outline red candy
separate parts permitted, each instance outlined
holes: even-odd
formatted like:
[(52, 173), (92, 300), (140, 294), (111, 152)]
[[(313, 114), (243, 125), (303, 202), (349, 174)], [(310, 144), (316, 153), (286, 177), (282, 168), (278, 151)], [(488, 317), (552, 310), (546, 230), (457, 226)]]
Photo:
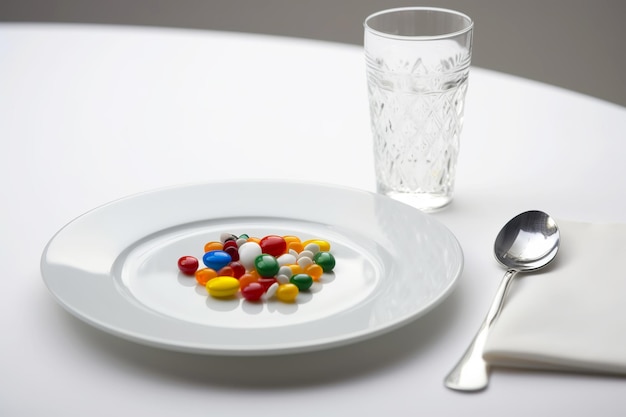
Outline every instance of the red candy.
[(262, 277), (258, 279), (257, 283), (261, 285), (265, 291), (273, 284), (277, 282), (277, 279), (272, 277), (268, 278)]
[(242, 295), (246, 300), (251, 301), (257, 301), (261, 298), (265, 291), (265, 288), (260, 284), (256, 282), (252, 282), (242, 289), (241, 290)]
[[(228, 253), (233, 261), (237, 261), (240, 259), (238, 249), (235, 242), (235, 246), (229, 246), (224, 248), (224, 252)], [(232, 241), (227, 241), (227, 243), (230, 242)]]
[(259, 245), (261, 246), (262, 252), (273, 256), (278, 257), (283, 254), (287, 251), (287, 244), (284, 238), (280, 236), (274, 235), (269, 235), (264, 237), (260, 240)]
[(234, 247), (236, 250), (238, 247), (238, 246), (235, 240), (227, 240), (223, 245), (223, 250), (224, 250), (229, 247)]
[(198, 259), (192, 256), (184, 256), (178, 259), (178, 268), (183, 274), (193, 276), (197, 270), (199, 265)]
[(233, 272), (233, 276), (236, 278), (240, 278), (242, 276), (246, 273), (246, 269), (245, 268), (240, 262), (234, 261), (229, 264), (229, 265)]

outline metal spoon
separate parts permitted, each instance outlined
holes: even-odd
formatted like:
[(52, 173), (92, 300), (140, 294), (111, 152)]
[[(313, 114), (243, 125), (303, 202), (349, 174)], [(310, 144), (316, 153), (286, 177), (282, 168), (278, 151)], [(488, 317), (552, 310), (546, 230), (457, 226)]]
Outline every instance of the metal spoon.
[(560, 235), (558, 228), (554, 220), (546, 213), (539, 211), (528, 211), (518, 215), (509, 221), (502, 229), (495, 240), (494, 249), (496, 259), (508, 269), (503, 278), (490, 309), (478, 332), (462, 358), (445, 379), (445, 385), (450, 389), (462, 391), (478, 391), (487, 387), (489, 380), (488, 372), (489, 366), (482, 356), (484, 347), (489, 330), (500, 313), (506, 294), (515, 275), (519, 272), (531, 271), (544, 267), (555, 258), (559, 247)]

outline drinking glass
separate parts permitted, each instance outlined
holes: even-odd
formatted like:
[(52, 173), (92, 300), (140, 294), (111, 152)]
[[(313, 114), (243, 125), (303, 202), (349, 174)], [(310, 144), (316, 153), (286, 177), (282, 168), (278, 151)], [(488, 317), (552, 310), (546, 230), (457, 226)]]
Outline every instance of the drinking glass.
[(381, 11), (371, 15), (364, 22), (364, 38), (371, 123), (377, 186), (377, 191), (425, 211), (433, 211), (443, 208), (452, 201), (463, 119), (465, 95), (467, 90), (472, 48), (473, 20), (458, 11), (426, 7), (409, 7)]

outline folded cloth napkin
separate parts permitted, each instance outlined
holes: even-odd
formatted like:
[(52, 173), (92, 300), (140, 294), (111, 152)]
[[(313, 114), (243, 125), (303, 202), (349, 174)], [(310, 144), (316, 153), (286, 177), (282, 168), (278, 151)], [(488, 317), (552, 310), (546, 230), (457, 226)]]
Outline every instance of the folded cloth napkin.
[(560, 231), (561, 245), (555, 260), (543, 270), (517, 275), (500, 316), (492, 329), (485, 346), (484, 357), (491, 365), (540, 369), (626, 374), (626, 224), (593, 224), (556, 220)]

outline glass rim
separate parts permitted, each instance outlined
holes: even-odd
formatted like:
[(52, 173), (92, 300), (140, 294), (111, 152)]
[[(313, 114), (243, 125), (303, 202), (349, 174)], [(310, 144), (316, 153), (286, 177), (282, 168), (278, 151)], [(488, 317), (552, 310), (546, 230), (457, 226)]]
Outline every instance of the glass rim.
[[(451, 38), (471, 32), (475, 22), (466, 14), (455, 10), (435, 7), (424, 7), (418, 6), (416, 7), (403, 7), (381, 10), (367, 16), (363, 23), (365, 30), (375, 35), (386, 38), (400, 40), (438, 40)], [(401, 11), (427, 11), (442, 12), (447, 14), (459, 16), (467, 21), (467, 26), (460, 30), (438, 35), (401, 35), (393, 34), (377, 30), (369, 26), (368, 22), (372, 19), (379, 16), (392, 13), (400, 12)]]

